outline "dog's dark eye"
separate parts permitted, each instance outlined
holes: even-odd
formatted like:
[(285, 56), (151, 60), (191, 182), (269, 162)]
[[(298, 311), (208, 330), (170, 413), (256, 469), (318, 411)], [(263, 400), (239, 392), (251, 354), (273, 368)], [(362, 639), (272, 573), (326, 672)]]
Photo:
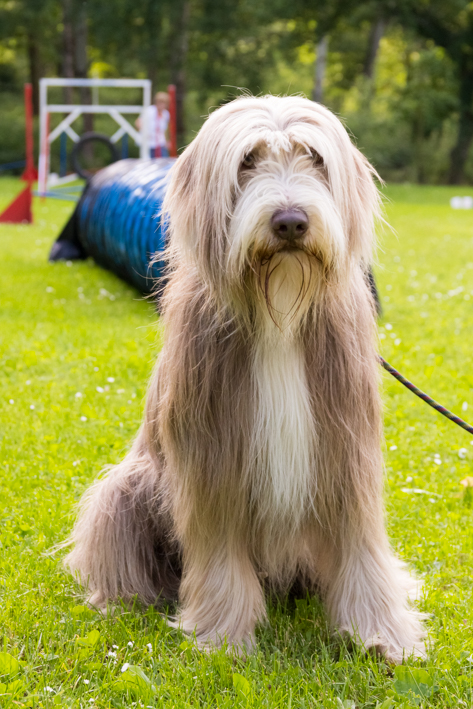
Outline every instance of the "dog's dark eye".
[(247, 169), (253, 169), (255, 166), (255, 157), (253, 153), (248, 153), (244, 158), (242, 162), (242, 168)]
[(317, 151), (313, 150), (311, 150), (311, 154), (313, 162), (318, 168), (318, 166), (323, 167), (324, 165), (324, 161), (322, 157)]

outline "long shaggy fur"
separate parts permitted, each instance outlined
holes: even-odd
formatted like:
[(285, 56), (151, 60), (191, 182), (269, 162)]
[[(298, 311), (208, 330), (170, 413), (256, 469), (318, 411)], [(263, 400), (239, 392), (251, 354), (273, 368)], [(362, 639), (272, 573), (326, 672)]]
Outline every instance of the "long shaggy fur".
[[(423, 654), (421, 616), (408, 605), (416, 584), (391, 551), (384, 528), (382, 496), (381, 414), (374, 332), (374, 306), (365, 275), (371, 256), (374, 220), (378, 215), (378, 196), (371, 167), (351, 142), (340, 121), (324, 107), (301, 98), (269, 98), (240, 98), (213, 113), (175, 166), (164, 207), (170, 223), (169, 276), (162, 303), (166, 339), (149, 387), (144, 423), (129, 455), (87, 492), (72, 538), (74, 547), (65, 561), (88, 589), (94, 604), (137, 596), (148, 604), (163, 598), (179, 598), (178, 624), (204, 644), (218, 645), (225, 639), (235, 646), (252, 646), (256, 624), (265, 618), (264, 585), (283, 592), (297, 579), (322, 592), (333, 625), (367, 647), (375, 646), (395, 663), (411, 653)], [(295, 244), (284, 243), (271, 228), (271, 217), (279, 210), (297, 209), (307, 214), (308, 232)]]

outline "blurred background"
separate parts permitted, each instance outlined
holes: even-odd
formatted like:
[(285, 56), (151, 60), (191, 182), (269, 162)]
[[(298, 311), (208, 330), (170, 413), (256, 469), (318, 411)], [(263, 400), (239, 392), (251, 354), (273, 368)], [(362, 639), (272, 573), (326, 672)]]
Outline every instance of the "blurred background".
[[(243, 89), (254, 93), (303, 94), (328, 106), (343, 119), (359, 146), (387, 181), (444, 184), (473, 183), (473, 160), (469, 149), (473, 136), (473, 8), (467, 0), (340, 0), (143, 0), (0, 0), (0, 164), (17, 160), (24, 156), (24, 121), (23, 84), (29, 80), (33, 85), (34, 111), (38, 113), (38, 82), (41, 77), (88, 78), (150, 78), (154, 91), (165, 90), (169, 83), (176, 84), (178, 146), (182, 148), (192, 139), (210, 108), (232, 99)], [(106, 129), (107, 116), (83, 115), (80, 132)], [(92, 102), (91, 89), (82, 89), (81, 103)], [(71, 88), (62, 90), (64, 104), (74, 101)]]

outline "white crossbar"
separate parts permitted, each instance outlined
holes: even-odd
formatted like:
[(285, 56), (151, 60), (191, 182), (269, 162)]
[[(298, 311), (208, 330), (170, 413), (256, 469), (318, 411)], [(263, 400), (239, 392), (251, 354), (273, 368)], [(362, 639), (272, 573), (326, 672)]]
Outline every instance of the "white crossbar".
[(76, 120), (80, 116), (82, 112), (80, 108), (75, 108), (67, 117), (63, 119), (59, 125), (49, 134), (48, 139), (49, 143), (51, 143)]
[(122, 127), (120, 127), (110, 138), (111, 143), (115, 143), (127, 133), (127, 131)]
[[(98, 114), (103, 113), (109, 113), (113, 110), (121, 113), (140, 114), (143, 109), (143, 105), (118, 105), (93, 104), (89, 105), (80, 105), (81, 113), (94, 113)], [(73, 107), (68, 104), (49, 104), (48, 109), (49, 113), (63, 113), (70, 112)]]
[(144, 79), (76, 79), (54, 78), (45, 78), (40, 80), (46, 87), (50, 86), (63, 87), (67, 86), (76, 87), (106, 87), (129, 88), (138, 88), (147, 89), (151, 84), (150, 80)]
[(110, 110), (109, 115), (133, 138), (139, 144), (141, 143), (142, 137), (131, 125), (126, 119), (121, 116), (118, 110)]

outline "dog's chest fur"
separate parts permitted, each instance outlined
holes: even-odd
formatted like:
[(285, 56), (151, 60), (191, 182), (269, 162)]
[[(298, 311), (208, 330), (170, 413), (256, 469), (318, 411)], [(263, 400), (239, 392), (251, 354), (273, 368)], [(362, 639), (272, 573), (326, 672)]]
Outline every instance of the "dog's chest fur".
[(314, 458), (315, 434), (308, 390), (303, 347), (298, 338), (285, 335), (274, 327), (265, 330), (259, 339), (254, 351), (253, 376), (255, 390), (254, 409), (254, 422), (252, 446), (253, 476), (252, 485), (253, 503), (261, 520), (267, 525), (288, 528), (298, 527), (307, 511), (315, 482)]

